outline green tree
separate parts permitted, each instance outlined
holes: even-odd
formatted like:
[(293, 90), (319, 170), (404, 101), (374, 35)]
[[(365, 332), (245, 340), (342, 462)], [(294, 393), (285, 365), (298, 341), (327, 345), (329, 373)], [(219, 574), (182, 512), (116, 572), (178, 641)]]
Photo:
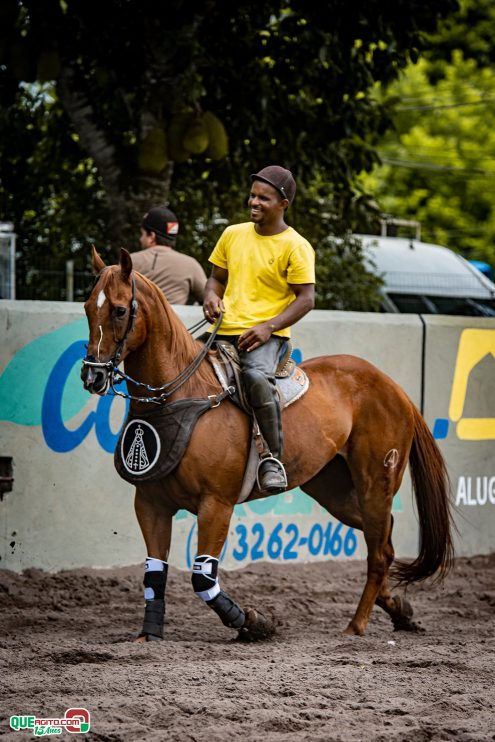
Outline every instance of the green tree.
[(473, 59), (479, 68), (489, 67), (495, 65), (495, 47), (493, 43), (493, 39), (495, 24), (495, 3), (491, 0), (460, 0), (460, 5), (457, 11), (446, 17), (439, 25), (438, 31), (430, 35), (428, 57), (431, 63), (435, 62), (439, 64), (432, 64), (430, 70), (430, 81), (434, 81), (435, 77), (443, 77), (442, 71), (450, 60), (454, 52), (461, 51), (464, 59)]
[[(435, 30), (438, 19), (456, 8), (456, 0), (397, 0), (394, 4), (373, 0), (345, 3), (341, 0), (292, 0), (288, 5), (274, 0), (261, 0), (254, 9), (246, 0), (233, 4), (224, 0), (154, 3), (149, 0), (108, 0), (103, 6), (87, 0), (3, 0), (0, 12), (0, 124), (2, 160), (7, 162), (2, 179), (4, 209), (23, 229), (27, 214), (14, 157), (42, 159), (35, 133), (73, 142), (52, 146), (52, 167), (39, 177), (40, 200), (46, 200), (44, 181), (58, 175), (52, 209), (65, 205), (61, 189), (70, 193), (78, 177), (97, 198), (96, 206), (83, 215), (88, 199), (74, 202), (74, 214), (81, 213), (80, 225), (86, 227), (88, 215), (93, 219), (93, 231), (115, 248), (135, 243), (137, 226), (148, 205), (171, 200), (184, 206), (192, 201), (198, 208), (191, 222), (202, 227), (214, 213), (230, 220), (240, 209), (240, 183), (245, 183), (247, 174), (273, 160), (293, 168), (302, 193), (309, 192), (315, 174), (326, 184), (325, 203), (336, 213), (335, 227), (352, 226), (355, 173), (370, 169), (376, 160), (373, 144), (389, 123), (388, 109), (368, 94), (376, 81), (391, 82), (423, 45), (423, 32)], [(35, 112), (26, 103), (26, 82), (54, 81), (52, 99), (37, 99)], [(10, 125), (17, 114), (34, 129), (29, 148), (19, 153)], [(68, 161), (66, 154), (76, 143), (80, 152)], [(40, 132), (40, 120), (51, 122)], [(201, 197), (190, 197), (201, 188)]]
[[(423, 239), (448, 246), (468, 257), (495, 263), (495, 110), (495, 63), (492, 46), (487, 44), (487, 29), (489, 24), (495, 32), (495, 5), (470, 1), (464, 3), (456, 24), (452, 18), (437, 36), (431, 52), (417, 64), (408, 67), (401, 79), (390, 86), (386, 92), (396, 100), (395, 127), (384, 139), (378, 149), (383, 164), (363, 179), (364, 187), (375, 194), (383, 210), (393, 216), (420, 220)], [(465, 22), (477, 18), (478, 27), (468, 27)]]

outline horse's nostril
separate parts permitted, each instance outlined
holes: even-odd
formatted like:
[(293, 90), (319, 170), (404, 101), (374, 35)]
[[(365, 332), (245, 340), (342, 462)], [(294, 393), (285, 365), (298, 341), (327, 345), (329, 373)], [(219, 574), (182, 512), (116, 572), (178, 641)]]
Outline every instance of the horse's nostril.
[(106, 391), (108, 380), (108, 373), (106, 369), (95, 369), (90, 366), (83, 365), (80, 376), (83, 383), (84, 388), (91, 393), (99, 394)]
[(105, 392), (107, 388), (108, 380), (108, 371), (101, 369), (99, 369), (94, 372), (94, 378), (92, 384), (92, 390), (99, 394)]

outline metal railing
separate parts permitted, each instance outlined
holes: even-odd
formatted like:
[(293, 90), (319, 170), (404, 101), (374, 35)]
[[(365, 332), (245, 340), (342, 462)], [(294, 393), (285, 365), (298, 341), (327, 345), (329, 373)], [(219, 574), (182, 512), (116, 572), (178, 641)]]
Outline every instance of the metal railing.
[(91, 271), (78, 268), (74, 260), (70, 260), (51, 258), (45, 258), (41, 261), (35, 262), (31, 261), (27, 270), (18, 264), (16, 274), (16, 298), (28, 300), (63, 301), (72, 301), (81, 302), (86, 300), (92, 286), (93, 278)]

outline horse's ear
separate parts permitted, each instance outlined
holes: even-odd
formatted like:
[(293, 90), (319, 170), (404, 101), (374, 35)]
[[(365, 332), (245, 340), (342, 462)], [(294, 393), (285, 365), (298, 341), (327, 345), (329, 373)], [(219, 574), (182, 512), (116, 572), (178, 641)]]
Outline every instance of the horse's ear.
[(120, 257), (120, 263), (122, 274), (124, 279), (128, 279), (132, 271), (133, 266), (132, 261), (131, 255), (125, 248), (121, 248)]
[(92, 266), (94, 275), (98, 275), (105, 266), (104, 262), (96, 250), (95, 246), (92, 244)]

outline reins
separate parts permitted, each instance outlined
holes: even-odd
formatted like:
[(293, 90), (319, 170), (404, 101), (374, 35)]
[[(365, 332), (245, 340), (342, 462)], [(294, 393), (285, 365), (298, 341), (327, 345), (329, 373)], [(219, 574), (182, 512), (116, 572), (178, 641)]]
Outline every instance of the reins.
[[(205, 358), (213, 343), (223, 318), (223, 314), (221, 312), (208, 339), (201, 350), (185, 368), (171, 381), (157, 387), (153, 387), (145, 383), (137, 381), (114, 366), (111, 371), (110, 380), (110, 385), (114, 393), (118, 396), (141, 402), (159, 404), (166, 402), (168, 398), (182, 387), (192, 376)], [(137, 396), (115, 390), (115, 385), (122, 383), (124, 381), (129, 382), (152, 393), (161, 392), (158, 396), (144, 397)], [(208, 322), (206, 320), (202, 320), (187, 330), (192, 333)], [(214, 395), (216, 400), (218, 395)]]
[[(128, 323), (123, 337), (119, 340), (113, 357), (107, 362), (99, 362), (92, 356), (86, 356), (83, 360), (83, 366), (105, 369), (109, 372), (109, 384), (114, 394), (124, 398), (145, 403), (162, 404), (188, 381), (199, 367), (212, 346), (223, 318), (223, 313), (220, 314), (208, 339), (197, 355), (192, 360), (174, 379), (158, 387), (154, 387), (134, 379), (118, 369), (124, 345), (135, 324), (138, 308), (138, 303), (136, 297), (136, 284), (133, 272), (131, 274), (132, 296)], [(117, 390), (115, 387), (125, 381), (129, 382), (140, 388), (152, 393), (160, 393), (155, 396), (141, 397)], [(186, 330), (191, 334), (207, 324), (207, 320), (202, 319)], [(219, 395), (211, 395), (215, 404), (229, 394), (232, 394), (234, 390), (229, 388)], [(95, 283), (96, 284), (101, 274), (97, 275)]]

